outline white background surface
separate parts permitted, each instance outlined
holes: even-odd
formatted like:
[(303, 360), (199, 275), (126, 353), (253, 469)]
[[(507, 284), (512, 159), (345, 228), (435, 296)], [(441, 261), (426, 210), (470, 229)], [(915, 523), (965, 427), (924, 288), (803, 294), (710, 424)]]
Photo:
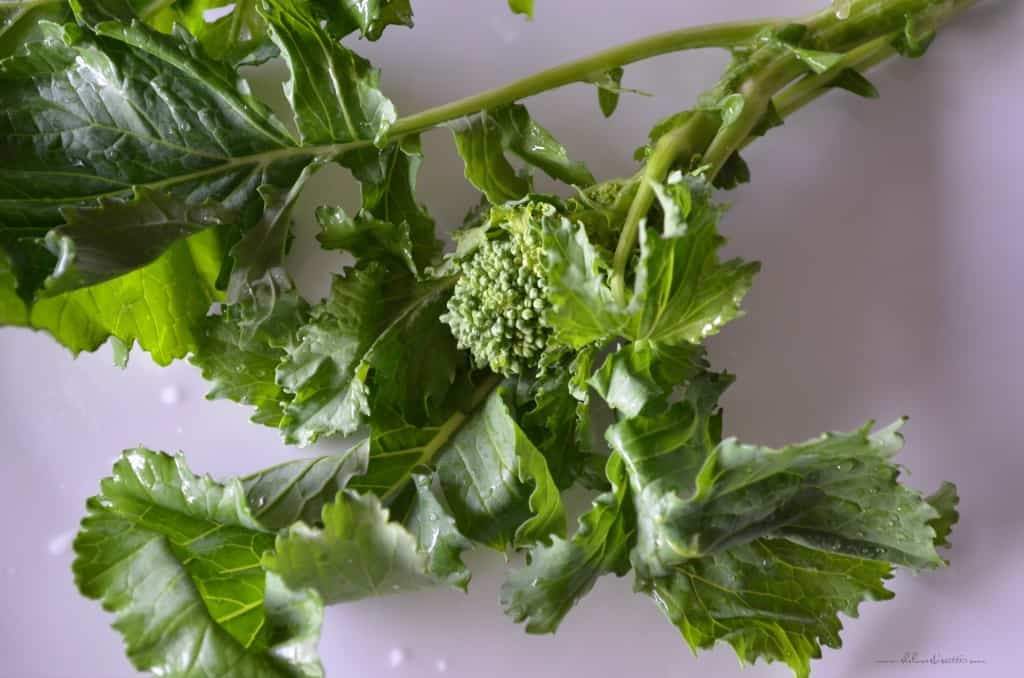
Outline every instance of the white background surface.
[[(843, 651), (827, 651), (812, 673), (819, 678), (857, 676), (1015, 676), (1024, 673), (1018, 647), (1024, 603), (1021, 427), (1024, 325), (1019, 299), (1024, 286), (1023, 190), (1020, 184), (1024, 5), (1005, 0), (978, 9), (941, 37), (923, 61), (887, 63), (872, 76), (883, 97), (875, 102), (835, 93), (755, 145), (747, 154), (755, 182), (728, 196), (735, 204), (724, 225), (730, 253), (761, 260), (765, 266), (746, 304), (748, 315), (711, 343), (714, 363), (740, 376), (726, 399), (726, 433), (773, 445), (908, 413), (908, 445), (900, 460), (914, 471), (911, 484), (930, 492), (944, 478), (958, 482), (963, 499), (949, 570), (917, 577), (898, 575), (895, 601), (863, 605), (860, 619), (848, 621)], [(184, 362), (160, 370), (136, 352), (125, 373), (112, 368), (108, 348), (76, 360), (44, 336), (5, 328), (0, 333), (0, 534), (4, 534), (0, 567), (0, 675), (15, 678), (118, 678), (132, 675), (109, 615), (74, 591), (67, 545), (89, 497), (120, 449), (142, 443), (156, 449), (185, 450), (192, 469), (221, 477), (260, 468), (297, 454), (280, 443), (274, 431), (247, 423), (248, 411), (229, 402), (207, 402), (198, 372)], [(500, 555), (477, 552), (468, 558), (476, 573), (469, 595), (439, 590), (334, 607), (327, 614), (320, 650), (330, 676), (482, 677), (738, 675), (732, 651), (724, 646), (696, 660), (649, 600), (631, 593), (629, 580), (603, 579), (554, 636), (529, 637), (502, 615), (497, 600), (503, 566)], [(799, 14), (819, 7), (815, 0), (730, 0), (726, 2), (540, 0), (532, 24), (508, 13), (502, 0), (419, 0), (416, 31), (391, 29), (379, 43), (357, 47), (383, 69), (383, 86), (403, 114), (444, 102), (619, 42), (676, 26), (764, 14)], [(580, 85), (529, 101), (531, 112), (601, 179), (633, 172), (631, 154), (655, 119), (685, 107), (718, 76), (726, 57), (710, 52), (666, 57), (627, 69), (624, 85), (656, 93), (653, 99), (625, 96), (614, 119), (602, 121), (592, 88)], [(313, 206), (328, 201), (352, 206), (358, 192), (338, 171), (318, 175), (299, 212), (300, 243), (291, 263), (304, 290), (320, 295), (342, 259), (310, 248)], [(420, 194), (441, 224), (456, 224), (476, 196), (464, 181), (447, 133), (428, 134)], [(965, 666), (890, 666), (875, 662), (912, 652), (979, 658), (987, 663)], [(784, 666), (763, 664), (742, 671), (746, 677), (789, 675)], [(277, 89), (261, 77), (257, 90)]]

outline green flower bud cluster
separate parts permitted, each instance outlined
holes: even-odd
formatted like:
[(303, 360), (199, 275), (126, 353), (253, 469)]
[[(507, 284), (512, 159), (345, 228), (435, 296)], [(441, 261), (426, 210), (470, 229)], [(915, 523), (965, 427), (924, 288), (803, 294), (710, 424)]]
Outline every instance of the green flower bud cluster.
[(549, 304), (541, 236), (531, 228), (518, 232), (502, 232), (499, 238), (486, 240), (469, 258), (460, 263), (460, 276), (448, 304), (448, 312), (440, 318), (450, 326), (460, 349), (468, 349), (477, 365), (508, 376), (537, 370), (551, 340), (552, 331), (544, 319)]

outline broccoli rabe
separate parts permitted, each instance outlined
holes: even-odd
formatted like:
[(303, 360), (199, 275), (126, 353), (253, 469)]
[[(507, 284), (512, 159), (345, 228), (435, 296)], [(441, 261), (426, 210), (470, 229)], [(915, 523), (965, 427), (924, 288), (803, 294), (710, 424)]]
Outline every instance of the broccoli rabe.
[(553, 331), (545, 319), (549, 306), (540, 216), (555, 211), (551, 204), (533, 202), (514, 207), (495, 208), (487, 225), (482, 229), (486, 234), (476, 249), (458, 263), (459, 277), (442, 320), (449, 325), (461, 349), (468, 349), (477, 365), (505, 375), (532, 373), (550, 362), (551, 356), (562, 352), (564, 348), (552, 342)]

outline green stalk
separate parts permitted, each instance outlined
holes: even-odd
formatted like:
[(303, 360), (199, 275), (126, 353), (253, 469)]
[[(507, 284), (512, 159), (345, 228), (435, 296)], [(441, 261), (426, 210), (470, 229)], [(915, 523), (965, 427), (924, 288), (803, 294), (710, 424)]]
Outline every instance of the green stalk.
[(514, 82), (397, 120), (389, 130), (389, 137), (394, 138), (428, 129), (452, 120), (523, 99), (573, 83), (590, 81), (611, 69), (673, 52), (713, 47), (729, 48), (748, 44), (765, 29), (780, 25), (779, 20), (763, 19), (751, 21), (715, 24), (672, 31), (642, 38), (541, 72)]
[(732, 72), (702, 98), (718, 101), (731, 94), (742, 94), (745, 105), (735, 121), (709, 131), (709, 126), (691, 124), (695, 118), (706, 118), (711, 114), (698, 111), (686, 123), (658, 141), (649, 156), (618, 241), (613, 262), (612, 287), (617, 299), (625, 301), (626, 272), (639, 235), (639, 228), (654, 203), (653, 182), (663, 182), (674, 166), (690, 166), (697, 157), (702, 155), (706, 178), (711, 182), (730, 157), (751, 141), (751, 134), (773, 103), (780, 115), (787, 115), (822, 96), (845, 68), (866, 69), (895, 54), (892, 44), (910, 22), (917, 32), (932, 32), (977, 1), (972, 0), (856, 0), (849, 5), (849, 14), (840, 18), (833, 6), (798, 21), (808, 29), (800, 45), (810, 49), (847, 54), (841, 62), (825, 73), (806, 77), (784, 93), (779, 93), (808, 69), (791, 52), (770, 41), (750, 55), (750, 65), (738, 79)]
[(475, 389), (465, 411), (458, 410), (442, 423), (433, 437), (422, 449), (420, 456), (414, 464), (410, 465), (407, 471), (381, 495), (381, 501), (386, 504), (393, 500), (404, 487), (411, 474), (412, 469), (430, 464), (436, 455), (461, 428), (472, 414), (479, 408), (503, 379), (498, 374), (488, 374)]

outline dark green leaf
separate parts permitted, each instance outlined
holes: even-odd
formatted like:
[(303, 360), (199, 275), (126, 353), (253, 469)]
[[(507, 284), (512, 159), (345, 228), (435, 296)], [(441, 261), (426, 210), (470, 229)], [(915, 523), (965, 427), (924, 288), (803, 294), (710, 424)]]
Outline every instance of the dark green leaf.
[(511, 544), (518, 547), (556, 535), (564, 536), (566, 517), (558, 489), (548, 470), (545, 459), (516, 423), (499, 389), (493, 392), (482, 408), (474, 414), (441, 451), (438, 460), (438, 472), (445, 496), (461, 532), (470, 538), (501, 550)]
[(368, 447), (365, 440), (338, 454), (289, 461), (245, 477), (242, 481), (253, 516), (263, 525), (270, 529), (278, 530), (286, 528), (299, 521), (314, 525), (319, 522), (324, 506), (334, 500), (339, 492), (347, 486), (351, 478), (366, 472)]
[(656, 189), (663, 215), (661, 233), (642, 231), (640, 260), (637, 269), (625, 335), (632, 340), (672, 346), (699, 342), (718, 331), (725, 323), (740, 315), (739, 304), (748, 290), (759, 265), (737, 259), (721, 262), (717, 253), (726, 241), (718, 234), (717, 225), (723, 210), (712, 202), (710, 189), (705, 185), (690, 181), (678, 175)]
[(230, 252), (234, 264), (229, 277), (227, 296), (229, 303), (236, 304), (248, 301), (268, 313), (272, 313), (275, 301), (294, 286), (284, 267), (286, 253), (291, 235), (291, 212), (308, 177), (321, 167), (318, 161), (305, 166), (287, 190), (272, 184), (265, 184), (258, 187), (258, 193), (263, 198), (264, 208), (259, 220), (235, 243)]
[(344, 47), (323, 28), (312, 13), (308, 0), (274, 0), (260, 5), (259, 10), (268, 23), (272, 38), (279, 47), (291, 73), (291, 78), (285, 85), (285, 92), (295, 113), (297, 125), (303, 142), (309, 144), (322, 144), (381, 139), (396, 117), (394, 106), (378, 89), (379, 73), (368, 62)]
[(40, 38), (42, 33), (39, 26), (44, 22), (49, 21), (61, 23), (71, 18), (71, 12), (65, 0), (6, 0), (0, 4), (0, 59), (10, 56), (21, 51), (24, 45)]
[(799, 678), (809, 678), (809, 659), (821, 657), (820, 644), (837, 649), (840, 645), (839, 632), (842, 627), (838, 614), (856, 617), (859, 603), (866, 600), (886, 600), (893, 596), (882, 583), (890, 577), (891, 567), (886, 563), (813, 550), (785, 540), (760, 539), (709, 557), (687, 561), (670, 576), (638, 581), (638, 587), (648, 592), (669, 620), (677, 627), (693, 650), (710, 648), (718, 640), (728, 641), (743, 662), (752, 664), (759, 658), (785, 662)]
[(226, 306), (220, 314), (208, 316), (200, 324), (197, 345), (189, 361), (201, 369), (203, 378), (212, 383), (207, 399), (224, 398), (257, 408), (252, 418), (255, 423), (278, 427), (283, 416), (283, 407), (292, 397), (276, 383), (276, 369), (286, 356), (285, 347), (291, 345), (299, 326), (305, 321), (307, 304), (292, 291), (278, 297), (270, 309), (262, 308), (253, 300)]
[(600, 109), (605, 117), (611, 117), (617, 107), (621, 92), (620, 86), (624, 71), (622, 67), (615, 67), (606, 72), (603, 78), (596, 83), (598, 88), (598, 100)]
[(866, 77), (856, 70), (851, 68), (847, 68), (842, 70), (830, 84), (833, 87), (844, 89), (864, 98), (875, 99), (881, 97), (878, 91), (875, 87)]
[(931, 44), (935, 38), (935, 31), (930, 25), (926, 25), (918, 18), (913, 15), (907, 15), (903, 30), (893, 41), (893, 46), (903, 57), (915, 59), (924, 56)]
[(413, 489), (410, 493), (403, 523), (415, 537), (418, 550), (426, 555), (428, 572), (437, 579), (453, 587), (467, 591), (471, 574), (461, 559), (461, 554), (473, 546), (458, 530), (455, 521), (436, 496), (433, 487), (433, 475), (416, 473), (412, 475)]
[(172, 196), (193, 206), (212, 200), (240, 214), (243, 225), (251, 224), (262, 207), (255, 189), (262, 183), (290, 185), (301, 166), (299, 159), (280, 152), (290, 143), (286, 132), (265, 107), (239, 89), (237, 73), (206, 59), (187, 35), (165, 36), (139, 23), (124, 24), (101, 13), (102, 8), (89, 3), (79, 7), (82, 18), (101, 34), (90, 37), (74, 26), (44, 25), (45, 40), (27, 45), (25, 53), (0, 62), (0, 104), (6, 112), (0, 123), (0, 239), (15, 260), (22, 297), (29, 297), (52, 271), (56, 259), (35, 242), (64, 220), (60, 208), (93, 206), (98, 198), (131, 199), (134, 186)]
[[(352, 432), (364, 423), (374, 401), (374, 410), (385, 409), (407, 416), (413, 424), (428, 420), (432, 408), (440, 404), (450, 389), (459, 358), (453, 339), (438, 320), (451, 284), (446, 280), (417, 284), (404, 272), (392, 273), (375, 263), (361, 269), (350, 269), (344, 277), (336, 277), (330, 296), (313, 311), (312, 321), (299, 331), (297, 344), (287, 350), (288, 356), (277, 372), (277, 383), (295, 396), (287, 408), (282, 427), (287, 441), (306, 445), (321, 435)], [(433, 360), (416, 360), (423, 350), (430, 350)], [(370, 383), (374, 370), (381, 374)]]
[(215, 205), (188, 205), (168, 195), (139, 186), (130, 202), (102, 198), (96, 207), (63, 207), (64, 224), (50, 231), (46, 237), (47, 246), (57, 259), (55, 270), (46, 282), (46, 294), (51, 295), (107, 281), (148, 265), (154, 261), (172, 245), (214, 225), (226, 223), (234, 217), (230, 213)]
[(492, 203), (499, 204), (524, 197), (531, 189), (532, 183), (528, 175), (519, 175), (505, 157), (505, 152), (513, 152), (530, 166), (539, 168), (553, 178), (578, 186), (587, 186), (593, 183), (593, 177), (582, 163), (571, 161), (565, 148), (545, 129), (536, 124), (529, 115), (525, 107), (519, 104), (513, 104), (489, 111), (485, 111), (452, 128), (458, 150), (464, 161), (466, 178), (485, 194)]
[(422, 161), (422, 150), (418, 136), (412, 135), (382, 149), (368, 148), (350, 152), (341, 158), (341, 163), (350, 168), (361, 184), (362, 206), (354, 220), (346, 220), (336, 212), (317, 213), (324, 229), (318, 238), (324, 247), (347, 249), (360, 259), (387, 256), (396, 257), (418, 275), (433, 262), (440, 250), (440, 244), (436, 239), (434, 221), (416, 198), (416, 177)]
[(935, 545), (949, 548), (951, 545), (948, 538), (954, 525), (959, 521), (959, 513), (957, 509), (959, 498), (955, 484), (944, 482), (938, 491), (929, 496), (926, 500), (938, 514), (936, 518), (932, 519), (929, 523), (935, 533)]
[(363, 36), (371, 40), (377, 40), (388, 25), (413, 26), (413, 15), (409, 0), (316, 0), (316, 4), (328, 17), (328, 29), (340, 37), (358, 29)]
[(608, 461), (606, 473), (613, 489), (594, 500), (592, 509), (580, 517), (578, 530), (569, 541), (556, 535), (549, 544), (538, 544), (527, 551), (528, 564), (524, 567), (510, 572), (502, 589), (501, 597), (504, 610), (517, 622), (526, 621), (526, 630), (531, 633), (552, 633), (574, 604), (591, 590), (598, 577), (611, 572), (621, 576), (629, 569), (629, 551), (632, 539), (632, 523), (628, 501), (628, 480), (621, 457), (614, 455)]
[(553, 327), (556, 339), (563, 344), (579, 348), (618, 334), (624, 322), (623, 314), (616, 304), (607, 280), (610, 268), (602, 253), (592, 245), (583, 226), (574, 224), (563, 218), (545, 225), (544, 244), (547, 254), (549, 296), (552, 306), (546, 317), (547, 322)]
[(138, 669), (169, 676), (225, 675), (229, 673), (269, 678), (322, 676), (315, 650), (323, 609), (315, 594), (292, 592), (259, 565), (263, 551), (273, 546), (273, 535), (263, 530), (250, 514), (243, 489), (236, 480), (224, 486), (190, 473), (182, 458), (140, 449), (127, 451), (114, 466), (114, 476), (101, 482), (101, 494), (88, 500), (88, 512), (74, 546), (77, 556), (73, 566), (76, 582), (83, 595), (102, 600), (105, 607), (118, 615), (115, 626), (125, 638), (128, 656)]

